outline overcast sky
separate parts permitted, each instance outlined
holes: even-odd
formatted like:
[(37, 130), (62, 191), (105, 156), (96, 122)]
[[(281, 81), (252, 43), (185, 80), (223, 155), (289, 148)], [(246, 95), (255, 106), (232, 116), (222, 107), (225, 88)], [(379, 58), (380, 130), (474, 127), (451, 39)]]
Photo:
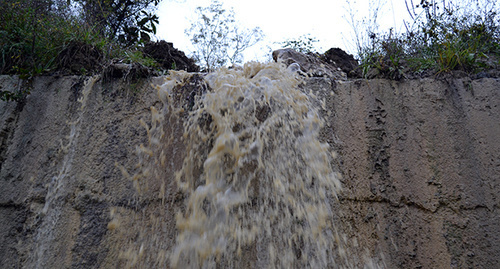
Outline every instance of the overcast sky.
[[(272, 49), (280, 48), (275, 42), (279, 42), (292, 38), (297, 38), (302, 35), (309, 34), (319, 40), (316, 46), (321, 53), (332, 47), (339, 47), (354, 54), (355, 50), (352, 44), (352, 28), (346, 19), (350, 16), (346, 6), (346, 0), (221, 0), (226, 8), (234, 7), (236, 20), (246, 28), (260, 27), (265, 35), (265, 40), (244, 54), (245, 61), (256, 60), (265, 60), (265, 56)], [(195, 18), (195, 9), (199, 6), (208, 6), (211, 0), (163, 0), (159, 6), (158, 13), (160, 20), (158, 27), (157, 37), (173, 43), (175, 47), (185, 52), (189, 55), (193, 48), (189, 39), (184, 32)], [(380, 29), (387, 30), (391, 27), (401, 32), (404, 27), (402, 23), (404, 19), (408, 20), (408, 13), (406, 9), (404, 0), (381, 0), (383, 7), (379, 15)], [(359, 19), (369, 14), (370, 4), (380, 0), (359, 0), (355, 1), (349, 1), (356, 11), (355, 16)]]

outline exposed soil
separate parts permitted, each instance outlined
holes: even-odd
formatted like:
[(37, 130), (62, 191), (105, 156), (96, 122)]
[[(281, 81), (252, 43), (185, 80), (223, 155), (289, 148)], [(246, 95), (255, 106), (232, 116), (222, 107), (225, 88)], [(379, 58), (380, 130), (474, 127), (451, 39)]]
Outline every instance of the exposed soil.
[(97, 71), (102, 69), (103, 53), (96, 47), (86, 43), (76, 41), (72, 41), (63, 49), (59, 55), (56, 60), (57, 64), (57, 68), (64, 74), (86, 74), (93, 73)]
[[(57, 71), (65, 75), (74, 74), (81, 75), (97, 73), (103, 71), (106, 76), (114, 78), (131, 78), (148, 77), (156, 74), (153, 69), (142, 65), (138, 63), (125, 63), (119, 59), (113, 59), (110, 64), (106, 63), (103, 52), (96, 47), (85, 43), (73, 41), (69, 43), (65, 49), (61, 51), (56, 60), (57, 64)], [(161, 69), (170, 70), (185, 70), (189, 72), (198, 72), (199, 68), (193, 59), (187, 57), (185, 53), (173, 47), (173, 44), (162, 40), (162, 41), (146, 43), (142, 50), (145, 56), (154, 59), (158, 64)]]
[(152, 58), (159, 63), (161, 67), (165, 69), (184, 70), (190, 72), (199, 72), (199, 67), (195, 63), (193, 59), (187, 57), (185, 53), (173, 47), (172, 43), (163, 40), (156, 42), (151, 42), (146, 44), (143, 49), (143, 53), (147, 56)]

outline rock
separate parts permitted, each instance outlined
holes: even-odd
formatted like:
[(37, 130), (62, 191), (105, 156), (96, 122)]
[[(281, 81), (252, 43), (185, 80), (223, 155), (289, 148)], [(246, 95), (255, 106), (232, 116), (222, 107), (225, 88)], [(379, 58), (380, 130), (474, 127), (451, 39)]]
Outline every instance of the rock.
[(347, 74), (348, 77), (353, 77), (357, 78), (362, 76), (362, 73), (357, 62), (352, 55), (349, 54), (339, 48), (331, 48), (320, 57), (320, 59), (334, 67), (337, 67)]
[(316, 55), (312, 53), (306, 54), (296, 51), (292, 49), (287, 48), (277, 50), (272, 53), (274, 61), (281, 62), (287, 66), (295, 63), (300, 66), (300, 70), (310, 77), (327, 77), (332, 78), (338, 80), (345, 80), (347, 77), (345, 73), (341, 70), (328, 64), (323, 61)]

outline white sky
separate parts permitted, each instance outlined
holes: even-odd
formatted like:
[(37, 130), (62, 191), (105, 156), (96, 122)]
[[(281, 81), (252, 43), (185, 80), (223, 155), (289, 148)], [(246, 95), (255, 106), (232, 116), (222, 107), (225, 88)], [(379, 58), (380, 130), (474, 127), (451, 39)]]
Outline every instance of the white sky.
[[(225, 8), (233, 7), (235, 12), (235, 18), (245, 27), (249, 28), (260, 27), (265, 35), (264, 40), (244, 53), (244, 61), (257, 60), (265, 60), (270, 51), (280, 47), (276, 42), (281, 42), (291, 38), (297, 38), (306, 33), (320, 41), (316, 45), (319, 52), (323, 52), (332, 47), (339, 47), (354, 55), (356, 49), (351, 45), (352, 35), (352, 28), (346, 19), (350, 15), (346, 10), (346, 0), (221, 0)], [(189, 55), (193, 50), (189, 37), (184, 32), (195, 18), (195, 9), (199, 6), (208, 6), (211, 0), (163, 0), (160, 4), (158, 12), (160, 19), (157, 31), (157, 38), (172, 42), (174, 46)], [(404, 0), (358, 0), (350, 2), (357, 10), (356, 16), (360, 19), (368, 15), (370, 2), (383, 1), (383, 8), (379, 16), (380, 30), (387, 30), (392, 27), (399, 32), (403, 31), (403, 19), (409, 20)]]

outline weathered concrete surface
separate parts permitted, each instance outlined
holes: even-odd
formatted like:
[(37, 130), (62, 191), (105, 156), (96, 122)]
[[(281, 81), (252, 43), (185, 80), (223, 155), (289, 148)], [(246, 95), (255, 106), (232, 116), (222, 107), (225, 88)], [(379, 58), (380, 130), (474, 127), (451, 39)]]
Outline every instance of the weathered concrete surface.
[[(343, 175), (344, 190), (337, 205), (338, 215), (350, 249), (360, 259), (368, 249), (368, 256), (377, 259), (390, 268), (498, 268), (500, 264), (500, 214), (500, 120), (500, 79), (455, 79), (448, 82), (430, 79), (397, 82), (384, 80), (365, 80), (336, 82), (314, 77), (307, 87), (317, 92), (327, 100), (325, 114), (329, 122), (321, 136), (339, 152), (335, 164)], [(139, 268), (165, 267), (167, 254), (175, 240), (175, 211), (182, 203), (182, 197), (176, 197), (172, 171), (165, 171), (165, 182), (150, 183), (139, 198), (133, 181), (124, 176), (116, 163), (133, 173), (138, 156), (134, 154), (136, 146), (147, 141), (146, 131), (139, 123), (140, 119), (150, 122), (150, 106), (159, 106), (155, 92), (148, 84), (161, 82), (159, 78), (133, 85), (97, 82), (89, 92), (88, 99), (78, 103), (85, 89), (84, 80), (77, 77), (51, 78), (36, 78), (32, 92), (24, 104), (0, 102), (0, 268), (122, 268), (128, 266)], [(167, 201), (158, 198), (156, 190), (161, 183), (167, 184)], [(2, 88), (12, 87), (17, 82), (9, 77), (0, 77)], [(173, 167), (179, 167), (182, 158), (181, 145), (173, 159)], [(245, 267), (255, 267), (251, 260), (245, 260)], [(171, 130), (180, 130), (180, 126), (173, 126)]]
[[(85, 80), (75, 77), (54, 78), (50, 77), (40, 77), (35, 80), (32, 92), (23, 106), (4, 102), (0, 103), (0, 126), (2, 141), (1, 151), (0, 224), (1, 235), (0, 268), (108, 268), (118, 266), (118, 245), (110, 245), (114, 238), (107, 226), (110, 221), (110, 209), (114, 206), (133, 207), (135, 190), (131, 181), (123, 177), (115, 162), (132, 168), (138, 161), (133, 157), (136, 146), (146, 141), (145, 129), (139, 125), (139, 120), (150, 116), (150, 106), (155, 105), (156, 95), (147, 82), (131, 85), (112, 83), (103, 84), (99, 82), (90, 90), (85, 108), (78, 100), (82, 95)], [(3, 85), (12, 83), (8, 77), (2, 77)]]
[(357, 238), (358, 245), (384, 254), (387, 268), (498, 268), (500, 264), (500, 217), (499, 213), (500, 181), (500, 79), (471, 80), (467, 79), (457, 79), (446, 82), (432, 79), (399, 82), (383, 80), (358, 80), (339, 84), (334, 91), (335, 95), (329, 99), (327, 110), (334, 112), (330, 118), (331, 128), (327, 128), (326, 133), (336, 135), (344, 189), (340, 207), (343, 223), (349, 227), (345, 230), (352, 239)]

